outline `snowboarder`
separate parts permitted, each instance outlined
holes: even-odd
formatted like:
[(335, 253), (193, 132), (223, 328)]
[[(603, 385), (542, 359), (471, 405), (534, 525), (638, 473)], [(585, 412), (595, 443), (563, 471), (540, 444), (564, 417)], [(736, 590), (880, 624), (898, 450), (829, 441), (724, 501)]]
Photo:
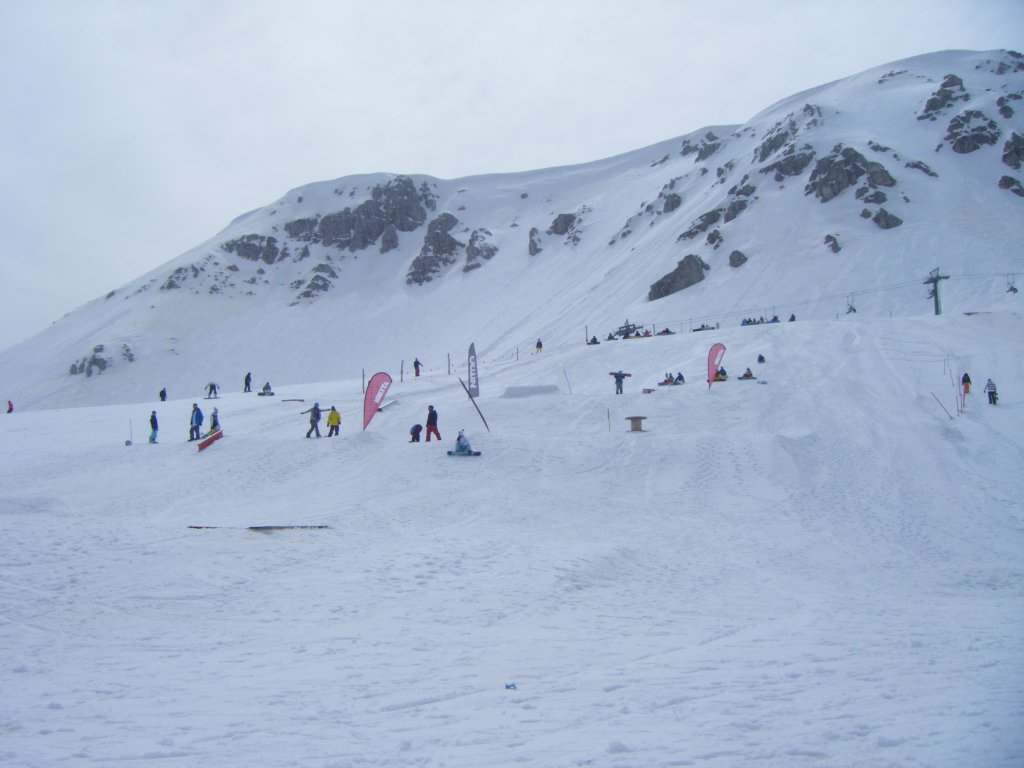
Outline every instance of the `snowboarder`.
[(266, 382), (263, 387), (262, 390), (259, 394), (261, 396), (273, 396), (274, 393), (269, 382)]
[(162, 402), (167, 400), (167, 392), (166, 388), (162, 388), (159, 393), (159, 398)]
[(988, 396), (988, 402), (993, 405), (997, 404), (998, 396), (996, 386), (990, 377), (986, 382), (983, 390)]
[(540, 338), (538, 338), (535, 347), (536, 353), (541, 353), (543, 348), (542, 342)]
[(321, 418), (321, 411), (318, 402), (315, 402), (313, 407), (301, 413), (306, 414), (310, 414), (310, 427), (306, 434), (306, 438), (310, 438), (312, 433), (315, 431), (317, 439), (321, 437), (319, 430), (319, 422)]
[(13, 404), (11, 400), (7, 400), (7, 411), (5, 411), (9, 414), (13, 412)]
[(251, 392), (251, 386), (252, 376), (251, 372), (247, 372), (244, 378), (244, 392), (247, 393)]
[(216, 398), (217, 396), (218, 386), (216, 383), (210, 382), (207, 388), (208, 393), (207, 395), (207, 399)]
[(149, 443), (153, 444), (157, 444), (158, 428), (158, 420), (156, 410), (152, 411), (149, 421), (151, 428), (151, 433), (149, 437)]
[(456, 439), (455, 454), (460, 455), (467, 455), (472, 453), (472, 449), (470, 443), (464, 434), (464, 430), (460, 430)]
[(631, 373), (625, 373), (620, 370), (617, 372), (612, 372), (608, 373), (615, 378), (615, 394), (623, 394), (623, 382), (625, 377), (631, 377)]
[(426, 442), (430, 442), (431, 436), (432, 434), (436, 436), (439, 442), (442, 439), (437, 426), (438, 418), (438, 412), (435, 410), (433, 405), (429, 405), (426, 423)]
[(192, 409), (190, 423), (189, 441), (200, 439), (202, 425), (204, 417), (202, 412), (196, 403), (194, 403)]
[(214, 408), (211, 414), (210, 429), (208, 434), (211, 434), (220, 430), (221, 429), (219, 421), (218, 413), (218, 409)]
[(675, 378), (675, 383), (678, 384), (685, 384), (685, 379), (682, 373), (681, 372), (677, 372), (677, 374)]
[(340, 422), (340, 414), (333, 405), (332, 405), (327, 417), (327, 423), (329, 427), (328, 437), (336, 436), (339, 434)]
[(754, 378), (753, 374), (749, 366), (740, 377), (742, 379), (749, 379)]
[(963, 390), (963, 394), (966, 395), (970, 393), (971, 381), (969, 374), (965, 372), (962, 377), (961, 382)]
[(420, 437), (423, 427), (419, 424), (415, 424), (410, 430), (411, 437), (410, 442), (420, 442)]
[(415, 358), (413, 362), (414, 371), (415, 377), (419, 377), (422, 365), (418, 359), (419, 358)]

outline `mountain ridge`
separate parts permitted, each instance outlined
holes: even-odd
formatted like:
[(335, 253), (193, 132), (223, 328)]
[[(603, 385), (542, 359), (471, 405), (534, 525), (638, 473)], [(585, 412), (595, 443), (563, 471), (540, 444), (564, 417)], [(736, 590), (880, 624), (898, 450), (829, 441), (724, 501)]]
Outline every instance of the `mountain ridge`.
[[(955, 274), (941, 289), (949, 309), (967, 311), (1017, 307), (1006, 288), (1024, 265), (1014, 246), (1024, 193), (1018, 174), (1024, 153), (1024, 57), (1014, 51), (934, 53), (888, 64), (781, 99), (741, 126), (716, 126), (591, 163), (508, 174), (485, 174), (446, 181), (422, 174), (364, 174), (302, 185), (265, 207), (238, 216), (219, 233), (166, 264), (74, 311), (34, 338), (0, 353), (3, 388), (29, 407), (106, 402), (110, 396), (148, 398), (161, 386), (196, 387), (259, 367), (273, 380), (321, 380), (350, 375), (360, 367), (393, 368), (417, 355), (435, 360), (473, 339), (484, 356), (511, 355), (540, 335), (557, 345), (605, 335), (625, 319), (683, 330), (703, 322), (737, 322), (748, 314), (828, 318), (855, 305), (859, 313), (901, 315), (930, 312), (923, 281), (934, 267)], [(402, 340), (375, 329), (396, 326), (410, 329)], [(492, 312), (497, 299), (518, 312)]]

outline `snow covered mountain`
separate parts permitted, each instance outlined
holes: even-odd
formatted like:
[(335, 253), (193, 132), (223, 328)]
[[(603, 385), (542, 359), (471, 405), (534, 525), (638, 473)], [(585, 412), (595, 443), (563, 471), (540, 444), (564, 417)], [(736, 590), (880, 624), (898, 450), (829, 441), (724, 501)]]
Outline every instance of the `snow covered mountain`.
[(0, 354), (0, 391), (26, 408), (150, 399), (158, 389), (195, 392), (210, 380), (233, 386), (249, 370), (261, 384), (357, 377), (362, 369), (397, 371), (416, 356), (438, 371), (472, 339), (485, 359), (512, 357), (540, 336), (550, 348), (604, 336), (628, 319), (652, 329), (688, 330), (702, 324), (735, 325), (750, 317), (831, 318), (852, 308), (870, 316), (910, 316), (933, 312), (924, 281), (933, 269), (941, 269), (940, 297), (947, 313), (1018, 307), (1014, 274), (1024, 272), (1019, 240), (1024, 211), (1024, 55), (1009, 51), (935, 53), (887, 65), (792, 96), (764, 110), (742, 126), (715, 126), (616, 157), (578, 166), (450, 180), (412, 174), (374, 174), (309, 184), (231, 222), (224, 230), (169, 263), (68, 314), (41, 334)]

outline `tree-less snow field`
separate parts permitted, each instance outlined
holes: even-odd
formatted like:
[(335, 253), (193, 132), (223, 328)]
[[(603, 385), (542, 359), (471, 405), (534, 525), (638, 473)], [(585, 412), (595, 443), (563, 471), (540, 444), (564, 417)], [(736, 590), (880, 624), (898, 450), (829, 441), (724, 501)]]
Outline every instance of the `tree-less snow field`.
[[(218, 401), (179, 391), (169, 401), (21, 412), (0, 417), (0, 764), (25, 767), (146, 765), (171, 767), (514, 766), (1019, 766), (1024, 764), (1024, 406), (1024, 322), (1014, 313), (802, 321), (600, 344), (546, 344), (543, 353), (480, 361), (481, 408), (491, 427), (488, 434), (458, 382), (466, 369), (432, 365), (418, 380), (393, 370), (392, 404), (363, 431), (361, 380), (276, 386), (274, 399), (228, 387)], [(186, 441), (191, 403), (218, 408), (226, 437), (201, 454)], [(343, 413), (340, 438), (303, 439), (312, 402)], [(433, 404), (439, 411), (443, 444), (409, 444), (408, 430)], [(728, 382), (705, 385), (707, 349), (725, 343)], [(481, 458), (447, 458), (458, 429), (464, 428)], [(966, 370), (975, 384), (958, 416), (956, 383)], [(161, 422), (159, 445), (146, 445), (148, 415), (155, 407)], [(990, 375), (1001, 389), (1001, 402), (989, 407), (980, 389)], [(656, 387), (666, 371), (685, 373), (685, 386)], [(632, 372), (620, 397), (608, 372)], [(642, 433), (627, 431), (632, 415), (647, 416)], [(252, 531), (262, 525), (328, 527)], [(759, 382), (734, 379), (749, 365)]]

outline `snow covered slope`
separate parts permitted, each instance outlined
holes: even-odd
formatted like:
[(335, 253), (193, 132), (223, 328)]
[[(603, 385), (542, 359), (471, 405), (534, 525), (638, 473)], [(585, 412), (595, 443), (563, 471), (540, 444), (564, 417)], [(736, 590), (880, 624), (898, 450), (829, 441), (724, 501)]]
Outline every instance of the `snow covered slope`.
[[(438, 370), (393, 385), (396, 402), (360, 432), (360, 378), (278, 386), (275, 399), (232, 393), (201, 406), (219, 406), (226, 437), (201, 455), (185, 439), (192, 398), (13, 413), (0, 419), (0, 644), (3, 648), (0, 759), (8, 765), (264, 766), (595, 766), (980, 766), (1006, 768), (1024, 763), (1024, 620), (1023, 319), (1010, 312), (934, 317), (813, 320), (587, 345), (547, 343), (543, 352), (483, 360), (480, 405), (492, 428), (486, 433), (454, 376)], [(343, 412), (341, 437), (305, 441), (305, 411), (314, 400)], [(728, 346), (724, 364), (733, 375), (750, 365), (764, 382), (703, 383), (708, 347), (717, 340)], [(408, 431), (430, 404), (438, 408), (444, 444), (409, 444)], [(483, 457), (451, 460), (443, 453), (463, 427)], [(962, 416), (956, 416), (955, 382), (965, 369), (976, 383)], [(160, 445), (146, 445), (143, 426), (155, 406), (161, 420)], [(989, 375), (1001, 386), (1002, 402), (989, 407), (978, 390)], [(625, 394), (616, 397), (608, 371), (631, 371)], [(666, 370), (687, 375), (684, 387), (656, 388)], [(625, 431), (631, 415), (647, 416), (642, 434)], [(264, 525), (328, 527), (255, 532)]]
[(397, 371), (416, 355), (437, 373), (472, 340), (488, 360), (513, 356), (540, 336), (550, 345), (577, 344), (590, 334), (602, 337), (625, 320), (683, 331), (705, 322), (735, 327), (745, 317), (835, 318), (851, 305), (871, 317), (927, 315), (933, 310), (923, 281), (934, 268), (950, 277), (939, 285), (945, 312), (1019, 308), (1020, 294), (1006, 292), (1024, 269), (1018, 240), (1024, 200), (1020, 169), (1024, 156), (1024, 58), (1016, 52), (941, 52), (888, 65), (781, 100), (741, 126), (713, 127), (613, 158), (577, 166), (448, 181), (419, 175), (374, 174), (309, 184), (233, 221), (225, 230), (161, 268), (78, 309), (33, 339), (0, 353), (0, 394), (29, 409), (142, 400), (166, 386), (173, 396), (189, 396), (211, 380), (234, 389), (249, 370), (259, 382), (285, 383), (358, 378), (364, 369)]

